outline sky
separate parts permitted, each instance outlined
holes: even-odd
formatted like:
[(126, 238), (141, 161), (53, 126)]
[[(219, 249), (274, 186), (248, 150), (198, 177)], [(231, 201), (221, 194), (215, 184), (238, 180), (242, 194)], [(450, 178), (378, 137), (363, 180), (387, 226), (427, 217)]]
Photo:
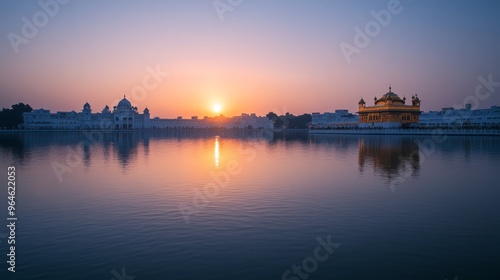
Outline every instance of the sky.
[(100, 112), (106, 104), (112, 108), (124, 95), (141, 111), (148, 106), (152, 116), (167, 118), (217, 115), (212, 106), (220, 104), (222, 114), (229, 116), (252, 113), (263, 116), (269, 112), (298, 114), (346, 109), (355, 113), (361, 96), (370, 105), (392, 86), (392, 90), (402, 97), (417, 94), (422, 101), (420, 110), (427, 111), (473, 103), (475, 108), (488, 108), (493, 105), (500, 105), (500, 1), (485, 1), (377, 0), (372, 1), (260, 0), (96, 1), (41, 0), (37, 1), (0, 1), (0, 108), (7, 108), (18, 102), (28, 103), (34, 108), (44, 108), (53, 111), (80, 111), (85, 102), (89, 102), (94, 112)]

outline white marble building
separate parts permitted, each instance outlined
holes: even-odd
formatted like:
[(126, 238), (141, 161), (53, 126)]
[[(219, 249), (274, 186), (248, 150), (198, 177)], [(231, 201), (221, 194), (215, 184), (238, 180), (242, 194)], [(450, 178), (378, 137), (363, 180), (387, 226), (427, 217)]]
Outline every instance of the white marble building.
[[(464, 109), (444, 108), (438, 111), (421, 112), (418, 123), (415, 127), (426, 128), (441, 127), (446, 128), (461, 127), (484, 128), (500, 128), (500, 106), (493, 106), (487, 109), (482, 109), (472, 110), (471, 105), (468, 103)], [(312, 121), (311, 128), (317, 129), (334, 128), (350, 128), (359, 127), (358, 115), (350, 113), (346, 110), (335, 110), (334, 114), (330, 112), (320, 113), (312, 113)]]
[(465, 109), (444, 108), (440, 111), (431, 111), (421, 114), (419, 124), (420, 127), (450, 127), (465, 126), (479, 128), (500, 128), (500, 106), (492, 106), (488, 109), (483, 109), (471, 110), (471, 104), (467, 104)]
[(138, 108), (133, 106), (125, 97), (114, 107), (111, 112), (107, 104), (102, 111), (94, 114), (89, 103), (85, 103), (81, 112), (60, 112), (52, 113), (48, 110), (44, 109), (37, 109), (28, 113), (24, 113), (24, 129), (59, 129), (63, 130), (70, 129), (118, 129), (122, 130), (143, 129), (190, 129), (213, 128), (240, 129), (273, 129), (273, 121), (265, 117), (260, 117), (253, 114), (245, 114), (230, 118), (222, 116), (212, 117), (206, 117), (199, 119), (195, 116), (188, 119), (184, 119), (180, 117), (173, 119), (150, 118), (149, 108), (145, 108), (142, 114), (138, 112)]
[(315, 129), (324, 128), (328, 128), (351, 127), (357, 127), (359, 122), (359, 116), (348, 112), (349, 110), (339, 109), (334, 112), (326, 112), (322, 114), (318, 112), (312, 112), (312, 120), (311, 124), (312, 128), (317, 128)]

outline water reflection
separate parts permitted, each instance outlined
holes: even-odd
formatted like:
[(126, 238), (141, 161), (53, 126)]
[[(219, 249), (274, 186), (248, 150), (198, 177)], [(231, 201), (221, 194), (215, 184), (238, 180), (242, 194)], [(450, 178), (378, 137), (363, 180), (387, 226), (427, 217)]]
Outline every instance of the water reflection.
[(112, 143), (114, 144), (114, 148), (119, 160), (123, 167), (127, 165), (131, 159), (135, 159), (137, 155), (138, 147), (141, 144), (146, 146), (149, 141), (149, 134), (125, 133), (117, 133), (112, 135)]
[[(153, 279), (159, 275), (178, 275), (177, 279), (198, 279), (207, 275), (227, 279), (259, 279), (269, 275), (280, 275), (293, 264), (311, 254), (317, 236), (332, 236), (332, 241), (347, 244), (331, 270), (327, 264), (314, 275), (317, 279), (330, 279), (336, 272), (340, 279), (359, 279), (396, 268), (397, 279), (406, 279), (413, 266), (437, 268), (429, 274), (436, 275), (445, 268), (450, 271), (462, 264), (470, 264), (470, 255), (476, 256), (472, 271), (484, 271), (498, 260), (498, 238), (500, 231), (497, 214), (500, 208), (495, 166), (500, 159), (500, 137), (449, 137), (443, 144), (437, 144), (432, 154), (426, 154), (429, 137), (313, 135), (299, 132), (273, 134), (262, 131), (207, 131), (173, 132), (118, 132), (95, 136), (92, 142), (82, 133), (24, 133), (0, 134), (0, 170), (14, 162), (19, 180), (23, 225), (19, 230), (26, 257), (20, 279), (33, 279), (27, 275), (35, 275), (37, 279), (67, 279), (67, 275), (79, 275), (78, 279), (101, 279), (110, 272), (102, 263), (135, 264), (140, 279)], [(60, 181), (50, 164), (56, 161), (66, 166), (68, 149), (80, 154), (82, 161), (63, 174), (64, 181)], [(406, 173), (413, 173), (417, 180), (407, 180), (408, 187), (394, 196), (387, 193), (383, 185)], [(192, 211), (191, 224), (186, 225), (181, 205)], [(359, 263), (366, 264), (366, 275), (357, 272)], [(46, 270), (55, 263), (59, 265), (57, 270)], [(251, 263), (266, 263), (265, 266), (247, 266)], [(80, 269), (84, 267), (103, 267), (99, 270)], [(48, 247), (53, 257), (45, 258)]]
[[(223, 165), (222, 158), (223, 154), (229, 156), (238, 153), (237, 148), (233, 151), (232, 147), (237, 147), (238, 145), (227, 146), (223, 151), (222, 146), (229, 139), (240, 141), (264, 140), (268, 148), (268, 153), (275, 147), (282, 146), (286, 148), (303, 150), (306, 158), (308, 154), (320, 153), (334, 157), (340, 162), (357, 152), (357, 164), (361, 175), (371, 171), (375, 174), (385, 179), (386, 183), (390, 183), (400, 176), (419, 176), (421, 163), (425, 160), (422, 156), (428, 157), (425, 152), (429, 149), (421, 145), (428, 137), (396, 136), (340, 135), (309, 135), (305, 131), (275, 132), (265, 130), (217, 131), (172, 131), (88, 133), (78, 132), (42, 132), (4, 133), (0, 134), (0, 156), (7, 161), (22, 163), (30, 158), (34, 153), (45, 154), (51, 151), (57, 151), (57, 160), (64, 161), (68, 150), (78, 153), (85, 167), (89, 167), (92, 163), (92, 157), (101, 157), (107, 162), (115, 159), (124, 168), (140, 157), (145, 159), (149, 157), (151, 143), (155, 143), (154, 151), (157, 155), (159, 151), (156, 143), (164, 141), (174, 141), (178, 143), (194, 140), (206, 141), (209, 145), (205, 148), (200, 146), (206, 155), (206, 165), (218, 168)], [(452, 154), (461, 155), (467, 163), (472, 155), (496, 156), (491, 154), (500, 144), (500, 137), (477, 137), (449, 137), (443, 144), (436, 144), (435, 150), (442, 155)], [(163, 160), (168, 161), (172, 155), (172, 151), (166, 153)], [(309, 165), (300, 168), (316, 168)]]
[(359, 139), (358, 160), (360, 173), (363, 174), (366, 166), (372, 166), (375, 173), (385, 178), (390, 182), (403, 174), (413, 176), (418, 176), (420, 165), (419, 146), (415, 140), (411, 137), (389, 136), (382, 137), (378, 136), (366, 136)]
[[(337, 156), (344, 156), (348, 158), (350, 153), (357, 150), (359, 174), (363, 175), (370, 171), (384, 179), (386, 184), (395, 183), (400, 179), (420, 176), (421, 163), (429, 157), (440, 157), (461, 156), (465, 162), (469, 162), (472, 155), (479, 156), (496, 157), (500, 143), (500, 137), (488, 136), (483, 137), (467, 136), (455, 136), (449, 137), (442, 143), (435, 143), (431, 138), (424, 136), (372, 135), (335, 135), (310, 135), (307, 143), (311, 146), (320, 147), (327, 153)], [(281, 137), (287, 141), (301, 141), (302, 137)]]
[[(101, 152), (104, 159), (109, 160), (111, 155), (115, 156), (124, 168), (132, 160), (136, 159), (139, 152), (148, 157), (150, 149), (150, 141), (176, 140), (179, 142), (187, 140), (206, 139), (215, 139), (214, 156), (214, 163), (217, 168), (220, 162), (220, 139), (239, 139), (243, 140), (256, 139), (262, 139), (268, 142), (274, 141), (273, 131), (261, 130), (222, 131), (208, 130), (206, 131), (162, 131), (140, 132), (27, 132), (20, 132), (8, 133), (2, 132), (0, 135), (0, 152), (3, 158), (9, 158), (13, 161), (18, 162), (22, 162), (30, 157), (33, 151), (41, 152), (45, 152), (55, 148), (63, 150), (65, 154), (68, 149), (72, 153), (78, 153), (86, 166), (90, 165), (93, 153), (97, 151)], [(60, 149), (67, 146), (67, 149)], [(64, 159), (64, 154), (60, 156)]]
[(215, 137), (214, 154), (214, 159), (215, 167), (218, 167), (219, 165), (219, 159), (220, 155), (219, 148), (219, 136), (217, 136)]

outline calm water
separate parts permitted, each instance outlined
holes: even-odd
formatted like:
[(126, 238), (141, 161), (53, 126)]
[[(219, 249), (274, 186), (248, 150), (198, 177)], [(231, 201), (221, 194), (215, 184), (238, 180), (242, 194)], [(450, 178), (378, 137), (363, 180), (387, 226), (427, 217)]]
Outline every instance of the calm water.
[[(0, 134), (0, 151), (3, 188), (0, 195), (1, 219), (0, 279), (133, 279), (266, 279), (366, 279), (500, 279), (500, 190), (499, 185), (500, 137), (448, 137), (442, 144), (428, 137), (308, 135), (304, 133), (273, 134), (261, 131), (229, 132), (203, 132), (110, 133), (89, 138), (77, 132)], [(7, 200), (6, 196), (7, 166), (15, 166), (17, 183), (16, 274), (7, 272)]]

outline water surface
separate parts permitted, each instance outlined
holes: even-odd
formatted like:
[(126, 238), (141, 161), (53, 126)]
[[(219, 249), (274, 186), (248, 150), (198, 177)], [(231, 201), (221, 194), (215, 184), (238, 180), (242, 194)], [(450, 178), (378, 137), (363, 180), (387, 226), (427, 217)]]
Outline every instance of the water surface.
[[(6, 238), (1, 239), (1, 279), (119, 279), (123, 269), (137, 280), (146, 279), (283, 279), (323, 279), (500, 279), (500, 193), (498, 181), (500, 154), (500, 137), (448, 137), (439, 142), (425, 136), (369, 136), (309, 135), (305, 132), (273, 133), (266, 131), (163, 131), (165, 132), (95, 133), (89, 136), (76, 132), (36, 132), (0, 134), (1, 171), (15, 165), (17, 172), (17, 200), (16, 273), (7, 273)], [(318, 245), (318, 237), (340, 245), (330, 254), (323, 247), (319, 253), (329, 256), (323, 261), (315, 259), (314, 252)], [(1, 217), (6, 224), (6, 186), (0, 197)], [(292, 266), (314, 265), (313, 258), (317, 265), (294, 276)]]

